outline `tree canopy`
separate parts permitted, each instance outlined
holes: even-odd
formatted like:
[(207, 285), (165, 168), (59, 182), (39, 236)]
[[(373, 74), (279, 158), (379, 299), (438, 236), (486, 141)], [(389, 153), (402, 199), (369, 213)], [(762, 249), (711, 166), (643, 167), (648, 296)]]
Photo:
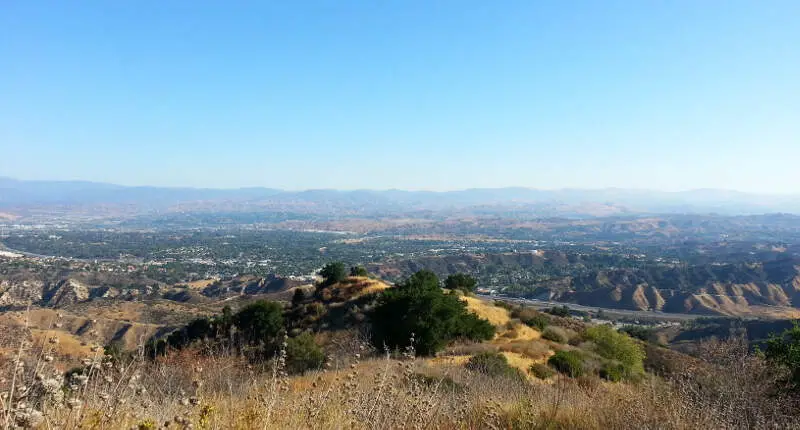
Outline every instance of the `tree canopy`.
[(495, 329), (489, 322), (468, 311), (464, 302), (454, 295), (445, 294), (440, 286), (438, 277), (431, 271), (421, 271), (416, 273), (396, 288), (386, 290), (379, 296), (377, 305), (371, 314), (372, 328), (372, 341), (377, 348), (387, 347), (392, 350), (408, 346), (413, 336), (415, 352), (421, 355), (432, 355), (454, 339), (463, 338), (474, 340), (487, 340), (493, 337)]
[(347, 276), (347, 273), (345, 264), (341, 262), (332, 262), (327, 264), (321, 269), (320, 274), (323, 279), (323, 285), (331, 285), (345, 280)]
[(475, 291), (477, 285), (477, 281), (472, 276), (461, 273), (459, 273), (448, 276), (445, 281), (445, 288), (452, 290), (460, 290), (464, 292), (470, 293)]
[(365, 277), (369, 276), (369, 274), (367, 270), (362, 266), (354, 266), (350, 268), (350, 276), (355, 277)]
[(790, 375), (788, 380), (789, 388), (793, 391), (800, 391), (800, 325), (796, 321), (792, 327), (779, 334), (774, 334), (765, 342), (762, 353), (768, 362), (788, 370)]
[(283, 330), (283, 307), (278, 303), (264, 300), (260, 300), (245, 307), (234, 316), (234, 323), (239, 330), (244, 341), (251, 344), (266, 343), (274, 339)]

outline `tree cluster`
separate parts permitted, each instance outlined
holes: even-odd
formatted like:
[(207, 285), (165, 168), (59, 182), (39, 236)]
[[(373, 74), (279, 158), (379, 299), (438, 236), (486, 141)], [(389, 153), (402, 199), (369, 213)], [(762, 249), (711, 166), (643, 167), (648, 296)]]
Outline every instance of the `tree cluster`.
[(459, 273), (448, 276), (445, 281), (445, 288), (452, 290), (459, 290), (465, 293), (472, 293), (476, 290), (477, 282), (472, 276), (461, 273)]
[[(431, 271), (421, 271), (416, 273), (396, 288), (386, 290), (379, 296), (377, 304), (370, 314), (372, 325), (372, 341), (376, 348), (394, 350), (412, 346), (419, 355), (432, 355), (453, 340), (460, 338), (478, 341), (492, 339), (496, 330), (489, 322), (468, 311), (465, 303), (454, 294), (445, 294), (441, 288), (438, 277)], [(413, 337), (414, 345), (409, 344)]]
[(181, 349), (199, 341), (213, 341), (218, 343), (224, 341), (237, 346), (259, 346), (266, 350), (268, 346), (274, 346), (276, 340), (284, 329), (283, 308), (279, 303), (263, 300), (259, 300), (244, 307), (235, 313), (227, 305), (223, 310), (222, 315), (215, 316), (210, 318), (199, 318), (189, 322), (186, 326), (174, 331), (164, 338), (153, 341), (151, 345), (151, 355), (164, 355), (168, 349)]
[(347, 276), (346, 265), (342, 262), (332, 262), (325, 265), (320, 271), (320, 275), (323, 279), (322, 286), (327, 286), (344, 281)]
[[(217, 346), (227, 345), (229, 350), (248, 355), (252, 359), (262, 360), (273, 356), (281, 345), (286, 329), (283, 306), (276, 302), (259, 300), (244, 307), (234, 314), (229, 307), (225, 307), (222, 314), (211, 318), (197, 318), (182, 328), (171, 333), (165, 338), (150, 342), (148, 353), (152, 356), (166, 354), (169, 349), (182, 349), (200, 341), (205, 341)], [(286, 366), (289, 373), (301, 373), (307, 370), (321, 367), (325, 359), (324, 351), (315, 343), (313, 336), (309, 333), (301, 333), (294, 337), (286, 339)]]
[(762, 353), (767, 362), (781, 369), (786, 371), (789, 375), (785, 382), (789, 390), (795, 393), (800, 392), (800, 325), (796, 321), (793, 326), (780, 334), (774, 334), (764, 343)]

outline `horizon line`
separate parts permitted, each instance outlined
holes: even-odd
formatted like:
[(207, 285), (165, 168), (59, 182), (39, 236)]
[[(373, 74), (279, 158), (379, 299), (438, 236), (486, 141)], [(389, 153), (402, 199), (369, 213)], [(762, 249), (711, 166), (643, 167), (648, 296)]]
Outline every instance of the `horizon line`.
[(591, 188), (572, 187), (550, 188), (542, 188), (520, 185), (512, 185), (496, 187), (471, 187), (440, 190), (426, 189), (382, 188), (302, 188), (298, 189), (270, 187), (263, 185), (232, 187), (208, 187), (165, 185), (129, 185), (111, 182), (76, 179), (22, 179), (6, 176), (0, 176), (0, 180), (26, 183), (66, 183), (111, 186), (123, 188), (147, 188), (181, 190), (232, 191), (243, 190), (270, 190), (280, 192), (294, 193), (320, 191), (343, 192), (389, 192), (450, 193), (474, 191), (485, 191), (518, 189), (522, 190), (552, 192), (577, 191), (614, 191), (637, 192), (655, 192), (669, 194), (677, 194), (708, 191), (713, 192), (724, 192), (755, 196), (767, 196), (800, 197), (800, 192), (791, 193), (759, 192), (746, 191), (724, 188), (703, 187), (674, 190), (669, 190), (650, 188), (624, 187), (612, 186)]

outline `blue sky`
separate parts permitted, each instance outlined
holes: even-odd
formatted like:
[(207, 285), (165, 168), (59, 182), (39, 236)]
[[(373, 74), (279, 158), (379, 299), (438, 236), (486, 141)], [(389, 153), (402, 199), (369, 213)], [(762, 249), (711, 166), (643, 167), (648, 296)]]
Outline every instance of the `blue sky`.
[(675, 0), (671, 1), (277, 1), (273, 2), (151, 1), (10, 1), (4, 2), (0, 14), (0, 175), (24, 179), (76, 179), (140, 185), (217, 187), (457, 189), (475, 187), (597, 188), (614, 187), (663, 189), (722, 188), (771, 193), (800, 193), (800, 1)]

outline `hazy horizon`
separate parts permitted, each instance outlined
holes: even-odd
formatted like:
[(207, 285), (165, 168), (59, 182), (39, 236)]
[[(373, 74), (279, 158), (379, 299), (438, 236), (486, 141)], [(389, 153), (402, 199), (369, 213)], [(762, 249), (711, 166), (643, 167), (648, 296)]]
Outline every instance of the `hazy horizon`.
[(498, 4), (473, 1), (436, 3), (413, 1), (387, 5), (362, 2), (277, 3), (253, 5), (141, 2), (130, 4), (16, 2), (6, 6), (0, 20), (0, 56), (8, 60), (0, 84), (0, 170), (0, 175), (25, 180), (79, 180), (135, 186), (218, 188), (425, 190), (432, 191), (518, 187), (546, 190), (614, 188), (673, 192), (712, 188), (758, 194), (800, 194), (800, 102), (800, 51), (795, 46), (800, 34), (794, 19), (800, 12), (800, 3), (784, 0), (762, 2), (578, 2), (551, 4), (514, 1)]
[(130, 188), (190, 189), (197, 190), (232, 191), (251, 189), (261, 189), (285, 192), (329, 191), (338, 192), (356, 192), (360, 191), (371, 192), (417, 192), (444, 193), (478, 191), (505, 190), (515, 189), (548, 192), (567, 192), (571, 191), (588, 192), (616, 191), (631, 192), (650, 192), (674, 194), (701, 192), (731, 193), (779, 197), (794, 197), (800, 195), (800, 193), (773, 193), (765, 192), (761, 193), (721, 188), (697, 188), (674, 190), (653, 189), (651, 188), (623, 187), (542, 188), (511, 185), (507, 186), (442, 189), (371, 188), (331, 188), (323, 187), (295, 189), (271, 187), (267, 185), (263, 186), (235, 187), (203, 187), (181, 186), (166, 186), (149, 184), (133, 185), (109, 182), (104, 182), (76, 179), (21, 179), (4, 176), (0, 176), (0, 180), (18, 181), (25, 183), (81, 183), (97, 185), (106, 185)]

